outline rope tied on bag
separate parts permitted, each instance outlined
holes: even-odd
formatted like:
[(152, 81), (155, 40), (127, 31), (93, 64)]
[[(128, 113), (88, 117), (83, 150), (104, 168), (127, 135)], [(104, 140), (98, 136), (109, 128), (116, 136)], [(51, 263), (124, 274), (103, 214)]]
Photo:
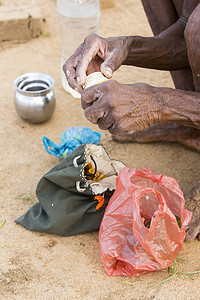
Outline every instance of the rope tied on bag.
[[(106, 177), (108, 177), (104, 175), (104, 174), (97, 171), (97, 164), (91, 154), (90, 157), (94, 164), (94, 168), (92, 164), (93, 163), (88, 162), (84, 167), (84, 173), (86, 177), (88, 180), (92, 180), (96, 182), (97, 182)], [(98, 201), (97, 207), (96, 205), (96, 210), (98, 210), (103, 206), (104, 202), (104, 197), (100, 195), (96, 195), (93, 199)]]

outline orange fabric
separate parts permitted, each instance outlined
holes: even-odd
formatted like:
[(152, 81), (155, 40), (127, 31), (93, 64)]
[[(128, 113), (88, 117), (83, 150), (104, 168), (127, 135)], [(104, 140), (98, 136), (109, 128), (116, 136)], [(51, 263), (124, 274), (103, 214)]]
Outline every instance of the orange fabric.
[(96, 207), (96, 210), (98, 210), (103, 206), (104, 202), (104, 197), (103, 197), (99, 195), (97, 195), (97, 197), (96, 195), (94, 199), (99, 201), (98, 202), (98, 203)]

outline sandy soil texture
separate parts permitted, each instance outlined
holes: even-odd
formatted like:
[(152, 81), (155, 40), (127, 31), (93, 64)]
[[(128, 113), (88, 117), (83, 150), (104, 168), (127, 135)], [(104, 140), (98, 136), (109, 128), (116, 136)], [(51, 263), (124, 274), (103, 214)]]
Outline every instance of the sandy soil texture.
[[(177, 276), (152, 290), (147, 289), (155, 284), (169, 277), (167, 271), (156, 272), (134, 278), (114, 277), (108, 277), (101, 264), (98, 240), (98, 232), (89, 233), (70, 237), (62, 237), (27, 231), (13, 221), (27, 211), (32, 205), (32, 201), (19, 199), (22, 193), (28, 196), (32, 195), (36, 202), (35, 190), (38, 181), (48, 170), (58, 163), (58, 159), (48, 154), (44, 149), (41, 138), (43, 134), (59, 144), (59, 137), (61, 133), (71, 126), (87, 126), (94, 130), (99, 130), (85, 119), (79, 100), (73, 98), (63, 90), (60, 78), (60, 67), (61, 47), (59, 26), (56, 10), (56, 1), (52, 0), (38, 1), (42, 16), (46, 19), (44, 35), (23, 44), (8, 44), (0, 45), (0, 76), (1, 80), (0, 107), (0, 155), (1, 159), (0, 170), (0, 224), (6, 219), (5, 223), (0, 229), (0, 294), (2, 299), (53, 299), (118, 299), (200, 299), (200, 274), (191, 275), (189, 280), (182, 279)], [(176, 178), (185, 195), (195, 186), (199, 183), (200, 173), (200, 157), (198, 153), (175, 143), (143, 144), (119, 144), (113, 141), (109, 133), (103, 132), (101, 143), (107, 151), (110, 157), (123, 161), (127, 166), (140, 168), (149, 167), (156, 173), (162, 173)], [(35, 125), (25, 122), (18, 117), (14, 105), (14, 89), (13, 82), (16, 77), (26, 72), (42, 72), (50, 74), (55, 80), (55, 90), (57, 98), (56, 110), (50, 121), (42, 124)], [(136, 0), (115, 0), (115, 6), (111, 8), (102, 10), (100, 24), (100, 35), (105, 36), (130, 35), (139, 35), (150, 36), (151, 32), (140, 1)], [(174, 87), (168, 72), (164, 72), (130, 67), (122, 67), (113, 78), (123, 83), (145, 82), (157, 86), (163, 86)], [(200, 243), (196, 240), (184, 244), (183, 248), (178, 257), (189, 261), (178, 261), (177, 266), (180, 271), (194, 271), (200, 269)]]

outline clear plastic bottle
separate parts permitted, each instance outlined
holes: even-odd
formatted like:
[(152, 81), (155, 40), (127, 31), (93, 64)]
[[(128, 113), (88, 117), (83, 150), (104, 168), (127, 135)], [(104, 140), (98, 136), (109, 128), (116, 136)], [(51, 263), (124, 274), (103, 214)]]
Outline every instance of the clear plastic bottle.
[(74, 97), (79, 98), (80, 94), (70, 88), (67, 81), (64, 73), (62, 67), (66, 60), (73, 54), (76, 49), (84, 40), (86, 36), (92, 33), (98, 33), (99, 22), (100, 14), (100, 5), (99, 0), (57, 0), (57, 6), (58, 16), (60, 24), (61, 34), (62, 53), (61, 64), (61, 77), (63, 88), (67, 91), (71, 93)]

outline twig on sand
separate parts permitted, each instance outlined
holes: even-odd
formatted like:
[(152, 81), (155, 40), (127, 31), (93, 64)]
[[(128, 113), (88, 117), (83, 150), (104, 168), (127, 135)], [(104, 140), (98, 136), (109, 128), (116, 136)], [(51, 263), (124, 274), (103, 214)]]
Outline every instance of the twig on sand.
[(19, 266), (17, 267), (23, 275), (27, 276), (27, 275)]
[(6, 220), (5, 218), (1, 224), (0, 223), (0, 228), (5, 224)]
[(23, 200), (32, 201), (33, 204), (36, 204), (36, 200), (35, 202), (32, 195), (28, 195), (24, 193), (23, 193), (14, 199), (19, 200)]
[(26, 272), (23, 271), (21, 267), (17, 266), (17, 268), (24, 276), (26, 280), (28, 280), (28, 276)]
[[(177, 268), (176, 262), (181, 261), (188, 261), (186, 262), (195, 261), (193, 260), (188, 260), (177, 258), (174, 261), (173, 265), (169, 267), (168, 268), (169, 277), (153, 285), (146, 290), (150, 290), (172, 279), (176, 276), (184, 280), (190, 280), (194, 278), (190, 278), (192, 277), (187, 278), (184, 276), (181, 275), (189, 275), (196, 274), (200, 273), (200, 270), (195, 271), (183, 272), (179, 272)], [(122, 281), (121, 283), (130, 284), (128, 285), (133, 285), (137, 282)]]
[(192, 260), (185, 260), (177, 258), (174, 260), (173, 267), (172, 266), (168, 267), (168, 269), (169, 277), (162, 281), (154, 285), (147, 289), (148, 290), (150, 290), (154, 288), (159, 285), (160, 285), (169, 280), (170, 280), (177, 275), (180, 278), (184, 280), (189, 280), (193, 278), (187, 278), (181, 275), (189, 275), (196, 274), (200, 273), (200, 270), (187, 272), (179, 272), (176, 266), (176, 261), (194, 261)]

